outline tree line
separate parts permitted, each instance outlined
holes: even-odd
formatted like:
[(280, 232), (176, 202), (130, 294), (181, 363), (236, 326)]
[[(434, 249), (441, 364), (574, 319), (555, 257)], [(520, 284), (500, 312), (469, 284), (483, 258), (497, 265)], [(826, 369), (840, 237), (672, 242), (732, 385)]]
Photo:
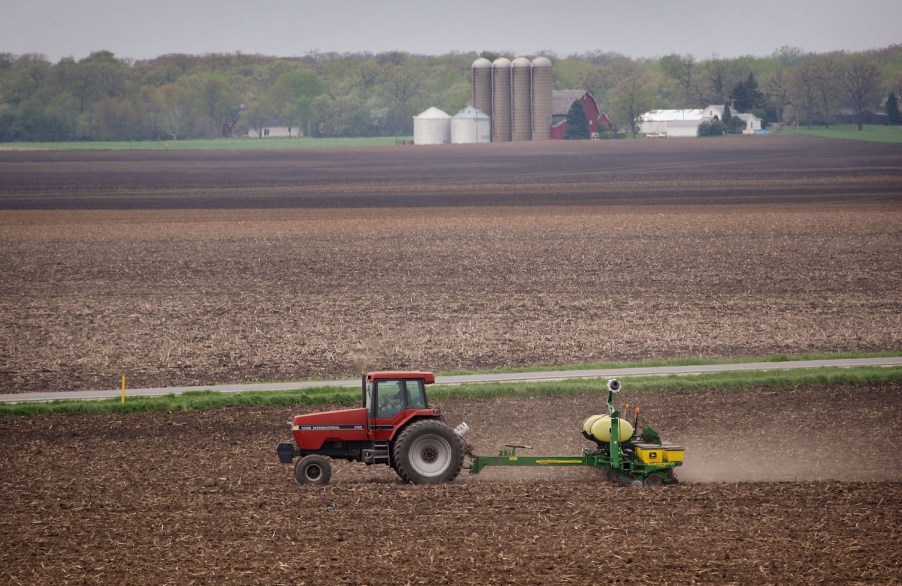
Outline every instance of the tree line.
[[(432, 105), (454, 114), (471, 98), (471, 64), (479, 55), (494, 60), (500, 53), (455, 53), (439, 56), (423, 56), (399, 52), (342, 54), (316, 53), (290, 58), (243, 54), (166, 55), (146, 60), (122, 59), (107, 51), (98, 51), (81, 60), (65, 58), (53, 64), (44, 55), (0, 53), (0, 141), (137, 140), (176, 140), (201, 137), (254, 136), (263, 127), (288, 127), (312, 137), (405, 136), (412, 134), (412, 117)], [(785, 46), (767, 57), (705, 58), (674, 54), (652, 59), (634, 59), (616, 53), (596, 52), (562, 57), (543, 51), (553, 64), (555, 88), (589, 90), (617, 125), (634, 131), (639, 114), (658, 108), (690, 108), (733, 103), (739, 112), (754, 112), (767, 123), (832, 124), (849, 114), (859, 120), (899, 123), (897, 98), (902, 94), (902, 44), (868, 52), (816, 54)]]

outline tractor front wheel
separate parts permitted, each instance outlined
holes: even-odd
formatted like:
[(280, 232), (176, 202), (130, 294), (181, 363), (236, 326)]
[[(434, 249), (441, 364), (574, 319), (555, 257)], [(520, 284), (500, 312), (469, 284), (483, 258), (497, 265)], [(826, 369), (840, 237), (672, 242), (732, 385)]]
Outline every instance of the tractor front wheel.
[(295, 465), (294, 472), (295, 479), (298, 484), (304, 484), (325, 485), (329, 483), (332, 470), (330, 462), (325, 457), (317, 455), (308, 455), (298, 460)]
[(446, 424), (441, 421), (432, 419), (415, 422), (401, 432), (394, 445), (393, 456), (396, 471), (403, 480), (416, 484), (434, 484), (453, 481), (459, 474), (463, 465), (464, 447), (461, 438)]

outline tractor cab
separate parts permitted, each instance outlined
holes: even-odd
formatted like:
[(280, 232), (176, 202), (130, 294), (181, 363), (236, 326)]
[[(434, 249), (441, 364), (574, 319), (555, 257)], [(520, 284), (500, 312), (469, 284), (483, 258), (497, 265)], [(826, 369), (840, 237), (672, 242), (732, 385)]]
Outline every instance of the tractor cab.
[(366, 408), (371, 420), (392, 418), (400, 412), (410, 409), (429, 409), (424, 385), (433, 383), (435, 379), (434, 374), (425, 372), (374, 372), (368, 374), (364, 379), (361, 402), (361, 406)]

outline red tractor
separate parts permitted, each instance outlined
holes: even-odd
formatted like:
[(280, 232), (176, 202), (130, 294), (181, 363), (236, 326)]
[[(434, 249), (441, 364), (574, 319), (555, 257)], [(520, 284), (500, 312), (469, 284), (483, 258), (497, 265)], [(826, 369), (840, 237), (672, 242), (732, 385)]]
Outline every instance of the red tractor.
[(435, 382), (434, 373), (413, 371), (403, 372), (380, 371), (370, 373), (362, 378), (361, 406), (357, 408), (295, 416), (291, 422), (294, 442), (280, 442), (276, 450), (281, 463), (290, 464), (297, 458), (294, 470), (295, 480), (300, 484), (327, 484), (331, 477), (330, 458), (362, 462), (368, 465), (383, 464), (390, 466), (404, 481), (419, 484), (450, 482), (460, 474), (467, 446), (461, 436), (467, 430), (464, 423), (456, 431), (448, 425), (438, 410), (429, 406), (425, 386)]

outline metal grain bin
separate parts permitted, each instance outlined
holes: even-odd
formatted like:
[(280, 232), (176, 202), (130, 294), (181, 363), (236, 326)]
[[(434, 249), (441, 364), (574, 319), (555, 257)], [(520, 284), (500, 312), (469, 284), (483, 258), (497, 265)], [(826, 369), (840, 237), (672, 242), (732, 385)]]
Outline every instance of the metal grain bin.
[(450, 142), (450, 138), (451, 116), (436, 107), (431, 107), (413, 118), (414, 134), (414, 143), (418, 145), (435, 144), (446, 144)]
[(550, 136), (550, 130), (552, 122), (552, 104), (553, 74), (551, 61), (544, 57), (537, 57), (532, 62), (532, 91), (531, 95), (532, 115), (531, 127), (532, 131), (532, 140), (548, 140)]
[(494, 61), (492, 67), (492, 110), (491, 114), (492, 130), (492, 141), (505, 142), (511, 140), (511, 60), (501, 57)]
[(451, 142), (455, 144), (480, 143), (486, 143), (491, 141), (491, 121), (488, 115), (471, 106), (467, 106), (454, 115), (451, 120)]
[(511, 141), (529, 141), (532, 135), (531, 128), (532, 122), (531, 95), (532, 65), (529, 59), (520, 56), (512, 62), (511, 71)]

